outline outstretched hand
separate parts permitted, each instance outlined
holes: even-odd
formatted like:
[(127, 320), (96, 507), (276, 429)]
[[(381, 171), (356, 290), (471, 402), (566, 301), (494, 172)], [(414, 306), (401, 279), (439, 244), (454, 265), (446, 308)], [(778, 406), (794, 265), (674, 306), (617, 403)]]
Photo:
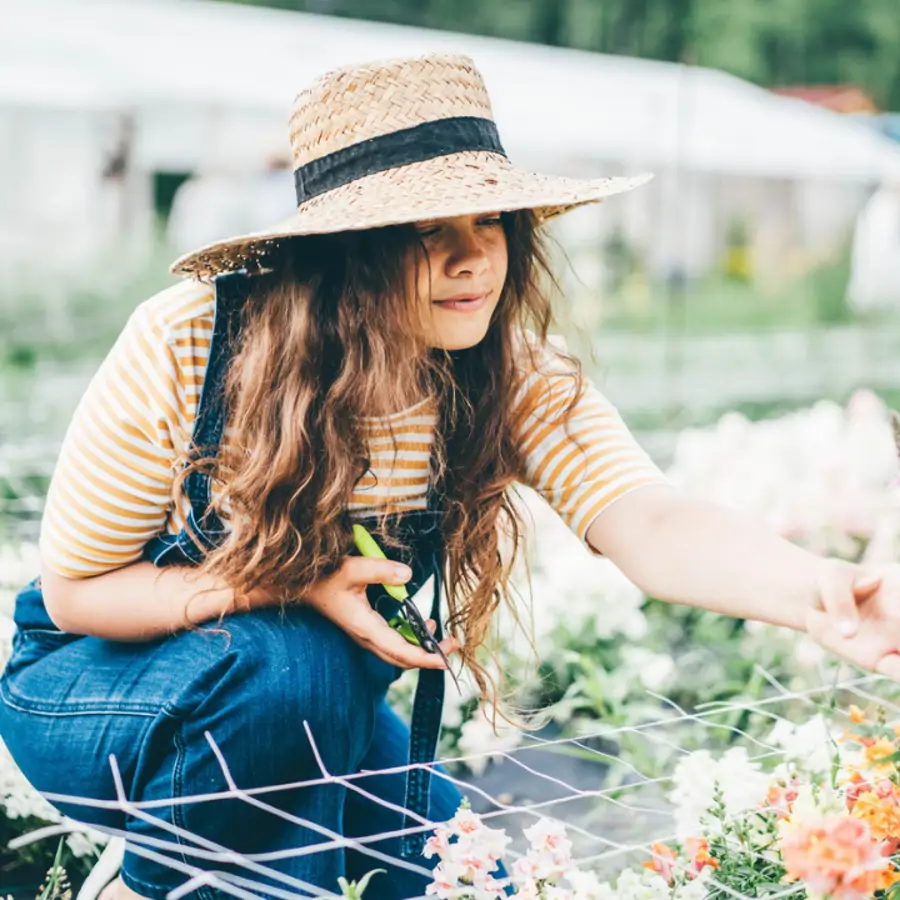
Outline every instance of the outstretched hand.
[(818, 602), (807, 611), (806, 624), (809, 633), (817, 643), (854, 665), (900, 682), (900, 566), (894, 565), (865, 567), (838, 560), (827, 560), (822, 568), (818, 583)]
[[(405, 584), (412, 576), (408, 566), (384, 559), (348, 556), (334, 574), (315, 585), (306, 596), (305, 602), (346, 632), (354, 641), (386, 662), (404, 668), (423, 668), (442, 669), (446, 667), (440, 657), (408, 642), (370, 605), (366, 595), (366, 587), (371, 584)], [(440, 643), (440, 647), (448, 656), (458, 649), (456, 639), (448, 638)]]

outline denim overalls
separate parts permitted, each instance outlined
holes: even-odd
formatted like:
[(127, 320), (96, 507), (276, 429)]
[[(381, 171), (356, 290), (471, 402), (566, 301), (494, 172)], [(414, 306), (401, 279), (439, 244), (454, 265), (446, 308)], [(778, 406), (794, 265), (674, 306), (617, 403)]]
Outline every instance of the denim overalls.
[[(108, 772), (92, 792), (72, 790), (60, 771), (69, 752), (73, 764), (104, 766), (110, 728), (133, 727), (125, 745), (136, 744), (135, 755), (122, 763), (136, 786), (128, 799), (151, 799), (221, 790), (214, 767), (186, 737), (195, 723), (234, 742), (236, 756), (259, 754), (243, 766), (246, 778), (277, 778), (285, 768), (268, 768), (272, 744), (296, 743), (297, 772), (274, 783), (307, 781), (321, 773), (298, 762), (309, 757), (301, 723), (284, 720), (285, 709), (272, 711), (278, 721), (228, 720), (228, 704), (267, 702), (292, 708), (291, 682), (306, 698), (295, 711), (308, 720), (332, 775), (433, 762), (439, 735), (445, 676), (442, 670), (419, 670), (408, 742), (404, 727), (383, 699), (398, 670), (352, 643), (346, 635), (306, 606), (255, 611), (227, 618), (223, 624), (230, 634), (227, 646), (206, 628), (143, 644), (126, 644), (61, 632), (47, 615), (38, 583), (32, 582), (16, 598), (14, 652), (0, 682), (0, 733), (29, 780), (44, 793), (100, 797), (111, 793)], [(215, 278), (216, 316), (207, 370), (194, 428), (194, 445), (211, 455), (217, 451), (225, 427), (224, 384), (241, 309), (249, 288), (249, 277), (240, 271)], [(145, 557), (157, 566), (197, 564), (225, 535), (222, 523), (210, 510), (211, 484), (208, 475), (194, 471), (186, 479), (190, 524), (202, 545), (198, 546), (187, 531), (155, 538), (145, 548)], [(418, 767), (403, 775), (363, 777), (358, 785), (411, 812), (402, 818), (403, 829), (420, 825), (422, 816), (438, 822), (453, 815), (460, 797), (443, 777), (432, 782), (430, 769)], [(411, 589), (435, 576), (435, 597), (431, 616), (438, 624), (443, 552), (439, 510), (432, 490), (427, 509), (400, 515), (397, 534), (410, 549)], [(399, 813), (388, 823), (381, 808), (350, 791), (346, 795), (347, 809), (322, 815), (339, 819), (332, 831), (362, 836), (400, 829)], [(185, 877), (161, 884), (161, 868), (129, 854), (122, 872), (127, 884), (142, 895), (162, 897)], [(367, 896), (374, 900), (422, 894), (427, 879), (400, 869), (372, 881)], [(302, 882), (333, 890), (343, 862), (322, 863), (312, 854), (283, 867)], [(430, 868), (420, 856), (427, 831), (369, 845)], [(122, 829), (120, 814), (56, 804), (75, 819)], [(382, 864), (355, 851), (347, 852), (346, 873), (354, 878)], [(252, 838), (242, 852), (279, 850), (260, 823), (257, 845)], [(171, 824), (189, 829), (191, 805), (172, 806)], [(171, 774), (153, 772), (168, 751), (175, 755)], [(387, 595), (375, 585), (368, 594), (376, 609)], [(235, 829), (250, 814), (235, 806)], [(314, 803), (305, 805), (306, 820), (316, 822)], [(203, 886), (197, 896), (216, 898), (220, 893)], [(249, 687), (258, 676), (262, 696), (256, 698)], [(278, 837), (288, 850), (298, 838)], [(130, 820), (131, 831), (142, 831), (143, 822)], [(299, 842), (322, 842), (320, 833)], [(91, 723), (83, 736), (74, 726)], [(257, 736), (263, 747), (250, 748)]]

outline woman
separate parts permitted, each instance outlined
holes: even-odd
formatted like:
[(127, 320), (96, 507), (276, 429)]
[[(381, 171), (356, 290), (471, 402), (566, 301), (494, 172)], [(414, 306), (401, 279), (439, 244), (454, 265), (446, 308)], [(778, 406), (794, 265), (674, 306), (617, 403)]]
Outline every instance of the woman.
[[(28, 778), (46, 795), (116, 800), (105, 806), (56, 801), (67, 814), (128, 835), (128, 852), (112, 895), (160, 898), (198, 872), (197, 897), (219, 897), (250, 879), (268, 884), (273, 896), (317, 894), (380, 865), (390, 871), (371, 882), (369, 898), (421, 895), (427, 880), (418, 854), (427, 822), (449, 818), (460, 798), (450, 783), (422, 768), (337, 781), (328, 777), (431, 761), (438, 733), (444, 662), (389, 627), (381, 584), (419, 583), (445, 575), (451, 637), (443, 638), (438, 608), (431, 623), (444, 654), (458, 654), (487, 696), (495, 693), (478, 655), (504, 587), (519, 527), (507, 491), (517, 478), (535, 487), (594, 552), (608, 555), (638, 586), (657, 597), (802, 629), (852, 661), (896, 677), (900, 595), (894, 570), (875, 573), (808, 554), (730, 512), (680, 496), (634, 442), (612, 406), (580, 374), (577, 362), (548, 344), (547, 271), (537, 226), (552, 215), (636, 186), (644, 179), (581, 182), (533, 175), (513, 168), (502, 151), (481, 77), (466, 56), (436, 55), (348, 68), (326, 74), (298, 97), (290, 124), (299, 209), (290, 221), (262, 234), (220, 242), (179, 260), (174, 269), (192, 277), (140, 306), (86, 392), (69, 429), (50, 489), (41, 535), (42, 577), (17, 598), (15, 651), (0, 683), (2, 735)], [(383, 695), (401, 668), (421, 668), (411, 729), (386, 706)], [(392, 561), (353, 556), (352, 523), (378, 533)], [(215, 856), (223, 846), (245, 854), (243, 866)], [(192, 803), (231, 788), (251, 794)]]

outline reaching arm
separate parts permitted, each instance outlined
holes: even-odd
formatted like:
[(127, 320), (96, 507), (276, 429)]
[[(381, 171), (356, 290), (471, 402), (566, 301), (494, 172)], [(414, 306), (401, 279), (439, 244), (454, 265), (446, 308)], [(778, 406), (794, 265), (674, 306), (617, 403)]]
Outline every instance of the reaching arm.
[(822, 558), (788, 542), (747, 515), (698, 499), (687, 497), (671, 486), (654, 484), (621, 497), (591, 523), (587, 535), (588, 544), (612, 560), (641, 590), (658, 599), (705, 608), (720, 613), (805, 630), (808, 609), (822, 607), (852, 622), (857, 619), (854, 588), (863, 591), (867, 586), (859, 567), (847, 562)]

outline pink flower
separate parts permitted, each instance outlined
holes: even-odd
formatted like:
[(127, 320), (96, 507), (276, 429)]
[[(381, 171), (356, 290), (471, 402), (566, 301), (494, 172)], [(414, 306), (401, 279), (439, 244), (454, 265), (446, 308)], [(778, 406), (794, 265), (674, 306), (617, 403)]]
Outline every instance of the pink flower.
[(478, 831), (484, 827), (479, 816), (470, 809), (464, 807), (459, 809), (447, 825), (451, 833), (461, 837), (465, 835), (470, 835)]
[(885, 889), (899, 879), (900, 875), (890, 867), (890, 860), (883, 855), (881, 844), (873, 838), (868, 823), (848, 814), (831, 814), (807, 824), (782, 823), (780, 847), (788, 881), (803, 880), (811, 893), (830, 896), (835, 900), (862, 900), (878, 889)]
[(544, 871), (541, 861), (535, 856), (529, 854), (515, 861), (513, 868), (514, 875), (526, 881), (532, 880), (536, 881), (546, 877)]
[(517, 900), (540, 900), (540, 890), (537, 883), (534, 879), (527, 879), (517, 884), (517, 888), (515, 896)]
[(434, 880), (428, 891), (442, 898), (451, 895), (474, 897), (478, 900), (494, 900), (500, 890), (491, 874), (495, 871), (497, 862), (503, 855), (510, 840), (502, 829), (491, 829), (482, 823), (479, 816), (466, 806), (462, 806), (446, 825), (437, 826), (433, 835), (426, 842), (423, 854), (428, 858), (437, 855), (441, 861), (434, 871)]
[(425, 844), (423, 855), (427, 858), (437, 855), (442, 860), (446, 859), (450, 844), (449, 842), (450, 834), (449, 830), (444, 826), (438, 826), (433, 836), (429, 837)]
[(545, 818), (541, 819), (523, 832), (534, 850), (538, 852), (546, 852), (556, 855), (571, 855), (571, 843), (568, 838), (564, 826), (560, 823)]
[(426, 887), (426, 895), (434, 894), (441, 900), (449, 900), (460, 895), (459, 886), (459, 880), (463, 873), (462, 867), (450, 862), (440, 862), (433, 871), (433, 882)]
[(524, 831), (525, 837), (529, 840), (531, 849), (524, 859), (529, 860), (529, 866), (537, 872), (533, 877), (547, 879), (559, 879), (572, 865), (571, 855), (572, 845), (562, 824), (548, 819), (543, 818)]

